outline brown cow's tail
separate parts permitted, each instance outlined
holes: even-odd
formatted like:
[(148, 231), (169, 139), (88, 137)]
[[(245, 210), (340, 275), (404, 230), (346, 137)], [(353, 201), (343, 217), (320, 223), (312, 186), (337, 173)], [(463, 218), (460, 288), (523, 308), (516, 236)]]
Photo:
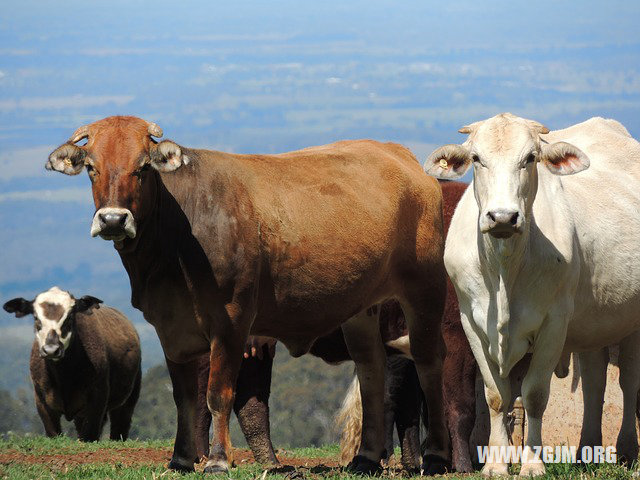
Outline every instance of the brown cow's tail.
[(359, 382), (357, 376), (355, 376), (346, 394), (341, 407), (336, 416), (335, 420), (337, 429), (341, 430), (340, 443), (340, 462), (345, 465), (349, 463), (358, 452), (360, 445), (362, 429), (362, 406)]

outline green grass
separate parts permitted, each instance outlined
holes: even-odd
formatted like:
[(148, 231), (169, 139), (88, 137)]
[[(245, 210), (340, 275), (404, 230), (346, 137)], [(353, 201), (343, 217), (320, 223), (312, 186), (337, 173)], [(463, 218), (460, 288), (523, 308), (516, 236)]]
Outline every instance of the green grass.
[(54, 453), (59, 454), (71, 454), (85, 452), (92, 452), (101, 449), (152, 448), (169, 448), (173, 447), (173, 440), (156, 440), (146, 441), (134, 440), (120, 441), (104, 440), (97, 442), (82, 442), (78, 440), (63, 436), (52, 438), (36, 435), (9, 435), (8, 437), (0, 440), (0, 453), (4, 453), (10, 450), (16, 451), (20, 453), (38, 455)]
[(340, 447), (337, 445), (327, 445), (319, 447), (289, 448), (291, 449), (279, 449), (277, 453), (280, 456), (290, 458), (324, 458), (328, 457), (333, 458), (338, 458), (340, 454)]
[[(69, 466), (63, 462), (48, 464), (44, 458), (42, 463), (32, 464), (0, 464), (0, 478), (23, 480), (42, 479), (115, 479), (129, 480), (182, 479), (186, 480), (205, 477), (202, 473), (182, 474), (168, 471), (165, 465), (152, 465), (126, 466), (117, 461), (111, 464), (97, 463)], [(39, 436), (12, 436), (0, 441), (0, 454), (21, 453), (31, 457), (45, 454), (68, 455), (105, 449), (123, 449), (156, 448), (166, 449), (172, 447), (172, 440), (152, 441), (144, 441), (130, 440), (126, 442), (103, 441), (92, 443), (84, 443), (65, 437), (60, 437), (51, 439)], [(543, 479), (585, 480), (590, 479), (614, 480), (633, 478), (632, 472), (618, 465), (586, 466), (582, 468), (573, 465), (557, 464), (547, 465), (547, 473)], [(322, 467), (311, 468), (303, 467), (297, 469), (285, 468), (267, 471), (268, 480), (362, 480), (362, 477), (347, 474), (338, 469), (329, 469)], [(337, 459), (340, 448), (336, 445), (329, 445), (318, 448), (279, 449), (278, 455), (282, 458), (324, 458)], [(264, 470), (259, 464), (244, 464), (232, 469), (229, 476), (206, 476), (212, 478), (238, 480), (261, 480)], [(470, 475), (450, 475), (438, 478), (476, 480), (484, 479), (480, 473)], [(520, 467), (514, 466), (511, 473), (516, 473)], [(394, 471), (393, 476), (399, 475)]]

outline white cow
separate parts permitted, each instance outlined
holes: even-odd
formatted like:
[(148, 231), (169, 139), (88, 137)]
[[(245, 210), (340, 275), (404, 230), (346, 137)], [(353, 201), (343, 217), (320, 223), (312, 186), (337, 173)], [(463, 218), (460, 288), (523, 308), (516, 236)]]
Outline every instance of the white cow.
[[(551, 376), (556, 365), (561, 376), (570, 351), (580, 352), (585, 404), (581, 446), (601, 444), (601, 416), (607, 364), (606, 346), (620, 342), (620, 382), (624, 397), (623, 422), (617, 443), (618, 454), (635, 461), (638, 454), (635, 419), (637, 396), (640, 386), (640, 224), (640, 146), (619, 122), (597, 118), (553, 133), (539, 123), (506, 113), (460, 129), (470, 137), (461, 145), (446, 145), (436, 150), (425, 163), (426, 172), (441, 178), (457, 178), (473, 165), (473, 182), (462, 198), (453, 217), (445, 248), (445, 265), (458, 293), (463, 327), (482, 372), (491, 418), (490, 446), (509, 445), (505, 422), (511, 396), (509, 375), (514, 365), (528, 353), (533, 353), (521, 389), (529, 427), (521, 472), (523, 476), (544, 474), (544, 464), (535, 460), (532, 447), (542, 445), (541, 420), (548, 400)], [(508, 464), (496, 462), (485, 464), (484, 474), (508, 474)]]

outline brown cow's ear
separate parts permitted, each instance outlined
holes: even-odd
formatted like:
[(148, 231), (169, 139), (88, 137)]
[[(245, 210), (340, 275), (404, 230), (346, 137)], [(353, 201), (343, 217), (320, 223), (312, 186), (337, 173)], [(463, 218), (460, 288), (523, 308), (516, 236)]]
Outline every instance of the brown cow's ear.
[(189, 159), (183, 152), (180, 146), (173, 142), (168, 140), (165, 140), (153, 146), (150, 152), (151, 165), (157, 170), (161, 172), (172, 172), (189, 163)]
[(21, 297), (7, 301), (3, 306), (4, 310), (10, 313), (14, 313), (16, 317), (20, 318), (33, 313), (33, 302), (25, 299)]
[(437, 178), (446, 179), (453, 179), (461, 177), (468, 169), (472, 162), (472, 156), (468, 149), (460, 145), (450, 144), (441, 147), (437, 149), (429, 156), (424, 165), (424, 169), (426, 173)]
[(84, 166), (84, 162), (86, 155), (86, 151), (82, 148), (70, 143), (66, 143), (55, 150), (50, 154), (45, 166), (46, 170), (55, 170), (70, 175), (76, 175), (80, 173)]
[(93, 307), (98, 308), (103, 301), (95, 297), (88, 295), (86, 295), (76, 300), (75, 304), (75, 308), (76, 312), (85, 312), (90, 311)]

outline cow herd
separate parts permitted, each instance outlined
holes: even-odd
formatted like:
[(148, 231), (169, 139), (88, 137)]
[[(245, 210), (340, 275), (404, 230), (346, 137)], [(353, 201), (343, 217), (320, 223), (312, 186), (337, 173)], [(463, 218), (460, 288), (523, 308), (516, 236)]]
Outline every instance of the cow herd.
[[(630, 464), (638, 458), (636, 415), (640, 385), (640, 284), (640, 146), (617, 121), (596, 118), (553, 133), (539, 123), (506, 113), (459, 129), (468, 136), (464, 144), (443, 146), (430, 155), (423, 169), (410, 151), (400, 145), (366, 140), (340, 142), (277, 155), (241, 155), (185, 147), (166, 139), (158, 125), (133, 117), (109, 117), (80, 128), (50, 155), (45, 168), (73, 175), (88, 171), (96, 210), (91, 223), (91, 234), (112, 242), (130, 278), (133, 304), (156, 329), (166, 358), (177, 409), (177, 432), (169, 468), (188, 472), (206, 454), (205, 473), (227, 472), (234, 462), (228, 427), (232, 407), (257, 461), (277, 465), (269, 434), (268, 404), (274, 339), (280, 341), (294, 357), (310, 352), (331, 363), (355, 361), (361, 413), (356, 413), (357, 438), (347, 468), (354, 473), (377, 473), (390, 452), (394, 424), (401, 442), (403, 466), (430, 474), (473, 471), (470, 439), (476, 414), (475, 378), (479, 366), (490, 416), (489, 446), (509, 446), (508, 416), (515, 397), (521, 394), (528, 427), (520, 476), (541, 475), (546, 469), (533, 453), (542, 444), (542, 418), (549, 396), (552, 375), (567, 376), (570, 353), (579, 354), (585, 411), (580, 446), (602, 444), (602, 410), (609, 346), (619, 345), (620, 386), (624, 396), (622, 425), (616, 446), (619, 458)], [(31, 301), (16, 297), (3, 307), (17, 316), (33, 315), (36, 334), (30, 364), (38, 411), (48, 436), (59, 435), (61, 415), (73, 420), (81, 440), (98, 440), (108, 416), (113, 439), (126, 439), (140, 388), (140, 342), (133, 326), (122, 314), (88, 295), (79, 298), (54, 286)], [(507, 475), (509, 465), (492, 459), (482, 467), (485, 475)], [(525, 360), (526, 368), (517, 390), (514, 367)], [(447, 181), (464, 175), (473, 170), (471, 186)], [(421, 402), (426, 439), (419, 441)]]

